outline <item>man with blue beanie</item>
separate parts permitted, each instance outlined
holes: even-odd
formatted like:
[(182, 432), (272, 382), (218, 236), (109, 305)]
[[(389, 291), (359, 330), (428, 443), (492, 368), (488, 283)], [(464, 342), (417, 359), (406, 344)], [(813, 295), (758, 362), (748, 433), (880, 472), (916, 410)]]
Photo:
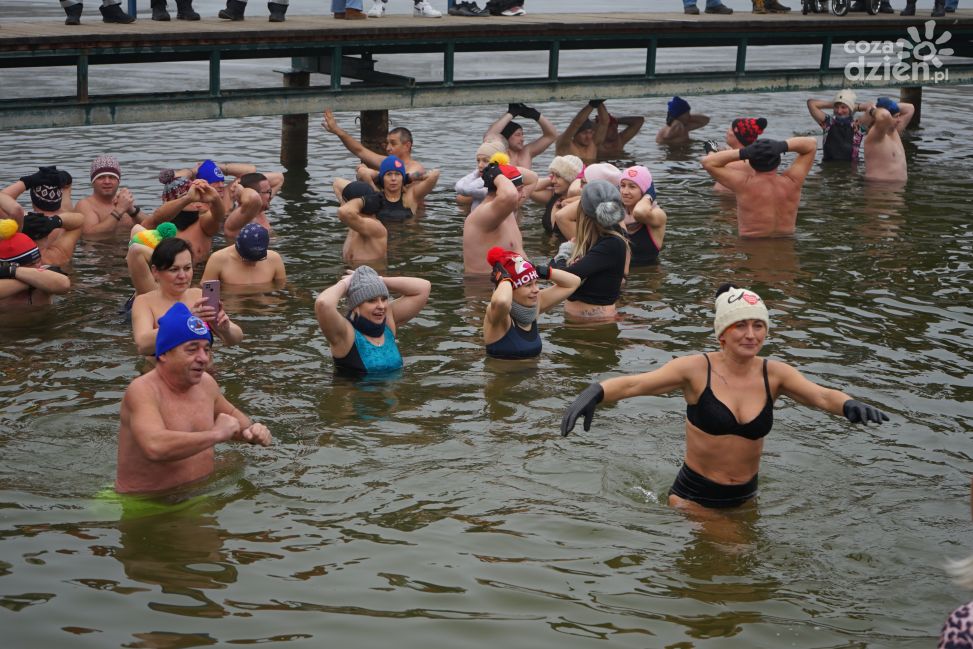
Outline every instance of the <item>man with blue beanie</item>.
[(205, 322), (193, 315), (185, 304), (177, 302), (160, 318), (155, 350), (157, 365), (153, 370), (133, 380), (125, 392), (121, 408), (115, 489), (120, 493), (158, 493), (198, 482), (212, 474), (215, 464), (214, 445), (232, 440), (267, 446), (271, 444), (271, 434), (264, 424), (255, 423), (226, 400), (214, 378), (206, 370), (209, 365), (212, 334)]
[(692, 114), (690, 105), (685, 99), (674, 95), (667, 105), (666, 125), (658, 131), (656, 138), (657, 144), (685, 144), (690, 143), (689, 132), (707, 125), (711, 119), (707, 116), (702, 114)]

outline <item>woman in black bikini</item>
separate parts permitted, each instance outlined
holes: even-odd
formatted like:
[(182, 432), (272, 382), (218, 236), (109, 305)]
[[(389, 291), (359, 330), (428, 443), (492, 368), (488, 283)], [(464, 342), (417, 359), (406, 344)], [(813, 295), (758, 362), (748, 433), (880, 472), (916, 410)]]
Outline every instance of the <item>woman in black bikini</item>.
[(578, 417), (584, 416), (584, 429), (588, 431), (597, 404), (604, 400), (615, 401), (634, 396), (664, 394), (680, 389), (687, 403), (686, 448), (684, 463), (669, 493), (669, 504), (690, 509), (736, 507), (754, 498), (757, 492), (757, 477), (764, 439), (773, 425), (773, 403), (777, 396), (785, 395), (804, 405), (843, 415), (854, 423), (871, 421), (878, 424), (889, 419), (882, 411), (853, 399), (843, 392), (822, 387), (803, 377), (799, 371), (783, 362), (766, 360), (758, 356), (769, 328), (768, 312), (761, 298), (754, 292), (724, 284), (716, 295), (714, 328), (720, 344), (719, 352), (675, 358), (656, 371), (594, 383), (584, 390), (564, 414), (561, 426), (562, 435), (567, 435), (573, 428)]

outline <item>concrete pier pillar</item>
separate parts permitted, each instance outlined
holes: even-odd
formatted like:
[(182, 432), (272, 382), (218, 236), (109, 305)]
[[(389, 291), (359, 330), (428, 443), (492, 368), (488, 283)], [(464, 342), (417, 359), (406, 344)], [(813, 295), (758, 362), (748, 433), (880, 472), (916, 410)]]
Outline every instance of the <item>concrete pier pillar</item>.
[(365, 147), (383, 155), (386, 153), (385, 147), (388, 133), (388, 110), (367, 110), (360, 113), (361, 131), (361, 140)]
[(907, 127), (911, 129), (919, 127), (921, 115), (922, 95), (922, 86), (917, 87), (904, 87), (900, 89), (900, 100), (912, 104), (915, 108), (915, 112), (910, 121)]
[[(280, 159), (281, 164), (289, 170), (306, 168), (308, 160), (308, 136), (309, 114), (288, 114), (282, 116)], [(310, 73), (303, 71), (292, 71), (283, 73), (284, 88), (301, 87), (309, 87)]]

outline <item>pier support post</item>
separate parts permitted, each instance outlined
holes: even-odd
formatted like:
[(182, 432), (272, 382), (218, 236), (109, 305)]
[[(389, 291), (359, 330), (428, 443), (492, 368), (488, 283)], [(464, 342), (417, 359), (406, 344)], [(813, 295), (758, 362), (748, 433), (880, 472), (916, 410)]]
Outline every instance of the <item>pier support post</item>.
[(918, 128), (920, 124), (921, 115), (922, 93), (922, 86), (916, 87), (904, 87), (900, 89), (900, 100), (914, 105), (915, 111), (907, 127), (911, 129)]
[(385, 155), (386, 151), (385, 147), (388, 134), (388, 110), (366, 110), (360, 112), (361, 134), (361, 140), (365, 147), (377, 153)]
[[(302, 168), (306, 168), (308, 160), (308, 136), (309, 114), (288, 114), (282, 116), (282, 123), (280, 157), (281, 164), (288, 170)], [(291, 71), (283, 73), (284, 88), (303, 87), (309, 87), (310, 73), (305, 71)]]

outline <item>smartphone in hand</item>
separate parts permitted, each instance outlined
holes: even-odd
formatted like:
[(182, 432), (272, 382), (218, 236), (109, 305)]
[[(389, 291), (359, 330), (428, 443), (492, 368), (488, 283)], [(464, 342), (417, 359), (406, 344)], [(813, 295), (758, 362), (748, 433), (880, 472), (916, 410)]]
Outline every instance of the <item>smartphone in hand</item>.
[(206, 280), (201, 283), (203, 297), (206, 301), (207, 306), (211, 307), (218, 312), (220, 307), (220, 280)]

